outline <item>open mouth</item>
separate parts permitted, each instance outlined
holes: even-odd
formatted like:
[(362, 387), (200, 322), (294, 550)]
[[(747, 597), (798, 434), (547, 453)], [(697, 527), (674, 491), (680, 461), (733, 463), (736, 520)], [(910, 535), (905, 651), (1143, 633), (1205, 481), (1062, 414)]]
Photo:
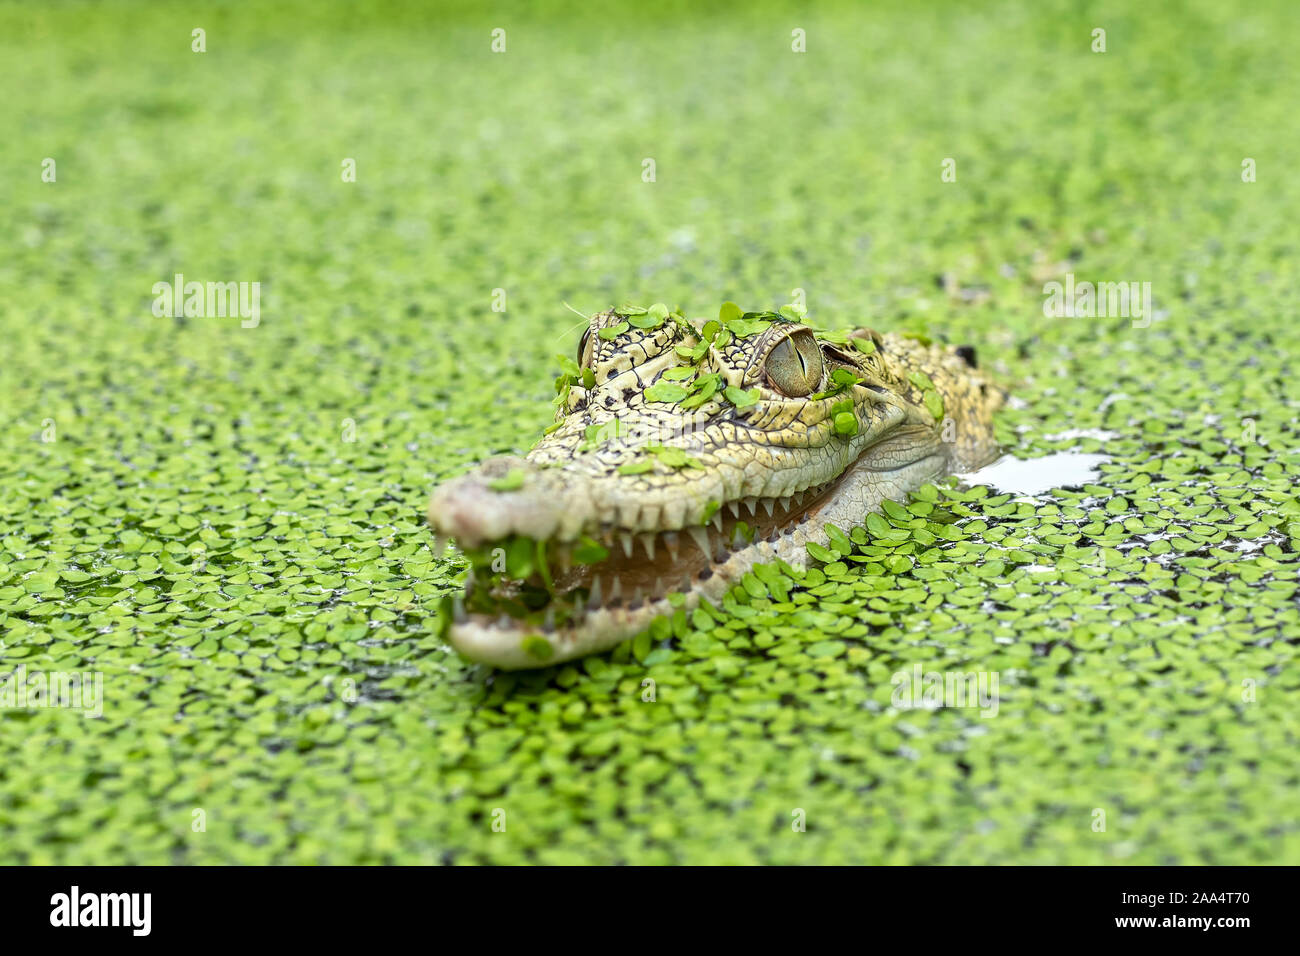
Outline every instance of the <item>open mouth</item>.
[(633, 533), (612, 526), (593, 536), (567, 542), (536, 542), (515, 536), (464, 551), (471, 564), (464, 598), (451, 598), (451, 620), (458, 625), (472, 620), (481, 627), (549, 632), (581, 626), (585, 618), (599, 611), (641, 612), (675, 593), (696, 589), (710, 581), (736, 554), (773, 552), (776, 545), (817, 516), (834, 495), (838, 479), (783, 497), (750, 497), (721, 504), (704, 525), (666, 531)]
[(928, 447), (919, 453), (879, 458), (864, 455), (834, 479), (784, 497), (748, 497), (721, 503), (702, 525), (655, 532), (631, 532), (612, 525), (574, 540), (535, 540), (515, 534), (462, 549), (470, 564), (463, 595), (445, 596), (440, 615), (442, 632), (466, 657), (504, 669), (538, 667), (609, 647), (650, 625), (654, 619), (698, 599), (718, 599), (755, 566), (780, 560), (802, 568), (807, 562), (807, 543), (826, 544), (826, 523), (850, 527), (878, 505), (881, 496), (898, 493), (938, 474), (947, 462), (944, 452)]

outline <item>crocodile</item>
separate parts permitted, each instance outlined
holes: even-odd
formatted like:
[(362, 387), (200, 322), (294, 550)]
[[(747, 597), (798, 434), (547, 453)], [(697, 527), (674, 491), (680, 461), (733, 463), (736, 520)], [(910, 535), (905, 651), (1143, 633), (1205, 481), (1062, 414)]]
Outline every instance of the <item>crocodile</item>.
[(718, 599), (756, 566), (802, 568), (829, 539), (828, 527), (855, 528), (886, 499), (906, 500), (906, 493), (944, 475), (975, 470), (997, 457), (992, 418), (1006, 392), (978, 369), (973, 347), (946, 347), (914, 334), (819, 330), (793, 305), (774, 312), (746, 312), (727, 302), (714, 320), (688, 319), (680, 309), (623, 307), (595, 314), (556, 382), (556, 419), (526, 456), (500, 456), (434, 488), (428, 514), (440, 554), (450, 537), (470, 561), (465, 594), (446, 598), (440, 614), (444, 636), (467, 659), (506, 670), (547, 666), (612, 647), (647, 628), (656, 618)]

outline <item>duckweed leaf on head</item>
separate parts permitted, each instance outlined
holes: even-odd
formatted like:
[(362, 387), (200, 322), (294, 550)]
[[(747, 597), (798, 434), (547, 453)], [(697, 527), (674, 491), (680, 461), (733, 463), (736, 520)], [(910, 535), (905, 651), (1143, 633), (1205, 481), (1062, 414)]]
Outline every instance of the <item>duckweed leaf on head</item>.
[(525, 473), (522, 469), (516, 468), (508, 471), (506, 475), (489, 483), (488, 487), (493, 491), (504, 492), (519, 490), (525, 485)]
[(684, 468), (703, 468), (702, 464), (695, 458), (686, 453), (683, 449), (674, 446), (652, 445), (646, 445), (645, 451), (656, 456), (660, 462), (671, 468), (677, 469)]
[(747, 338), (764, 331), (771, 326), (771, 321), (746, 319), (733, 319), (725, 323), (726, 329), (738, 338)]
[(665, 402), (670, 403), (679, 401), (686, 397), (689, 393), (687, 388), (673, 382), (666, 382), (660, 381), (646, 388), (644, 394), (647, 401), (652, 402)]
[(928, 389), (923, 394), (923, 402), (937, 422), (943, 420), (945, 409), (944, 403), (942, 398), (938, 391), (934, 389)]
[(759, 398), (759, 391), (755, 389), (742, 389), (735, 386), (726, 386), (724, 394), (728, 401), (737, 408), (742, 409), (755, 405)]

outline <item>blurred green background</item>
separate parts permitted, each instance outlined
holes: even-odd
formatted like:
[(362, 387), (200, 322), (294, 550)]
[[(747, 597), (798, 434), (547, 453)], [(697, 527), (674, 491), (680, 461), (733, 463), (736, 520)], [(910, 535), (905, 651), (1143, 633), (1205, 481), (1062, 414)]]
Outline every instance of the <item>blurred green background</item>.
[[(1235, 9), (1209, 1), (1136, 9), (1119, 3), (641, 4), (48, 3), (0, 7), (0, 677), (12, 669), (103, 672), (104, 717), (56, 709), (0, 710), (0, 863), (276, 863), (553, 862), (1300, 863), (1297, 679), (1297, 321), (1297, 7), (1280, 1)], [(726, 299), (757, 310), (786, 303), (799, 288), (820, 325), (907, 329), (973, 345), (1018, 397), (999, 424), (1007, 449), (1023, 458), (1070, 447), (1112, 455), (1096, 484), (1025, 502), (981, 488), (940, 493), (961, 518), (953, 541), (916, 535), (881, 564), (870, 549), (807, 580), (789, 601), (755, 594), (682, 622), (666, 645), (509, 677), (463, 663), (433, 635), (432, 613), (462, 566), (432, 558), (422, 513), (431, 485), (492, 453), (526, 451), (549, 419), (556, 353), (571, 354), (583, 311), (657, 300), (709, 315)], [(927, 669), (1000, 672), (1000, 714), (893, 709), (890, 676), (920, 661)], [(1044, 318), (1042, 285), (1069, 272), (1082, 281), (1151, 281), (1159, 320), (1141, 330), (1125, 319)], [(202, 281), (261, 282), (261, 320), (154, 317), (152, 286), (178, 273)]]

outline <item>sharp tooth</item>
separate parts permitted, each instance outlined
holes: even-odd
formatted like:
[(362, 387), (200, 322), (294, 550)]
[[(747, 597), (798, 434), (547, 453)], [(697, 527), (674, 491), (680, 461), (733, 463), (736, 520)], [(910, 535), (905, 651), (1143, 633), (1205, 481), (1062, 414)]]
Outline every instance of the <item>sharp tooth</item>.
[(743, 502), (752, 517), (756, 513), (757, 499), (752, 496), (745, 498)]
[(685, 514), (688, 502), (684, 497), (677, 500), (667, 502), (662, 507), (661, 527), (680, 528), (685, 522)]
[(711, 523), (716, 527), (717, 531), (721, 532), (723, 530), (722, 515), (720, 510), (715, 511), (711, 519)]
[(739, 519), (740, 515), (739, 502), (732, 500), (725, 503), (732, 513), (733, 517)]
[(645, 534), (641, 536), (641, 541), (646, 552), (648, 560), (653, 561), (656, 549), (655, 544), (656, 535), (652, 533), (650, 534)]
[(585, 614), (586, 608), (586, 601), (581, 594), (576, 594), (574, 600), (574, 612), (577, 617), (581, 617)]
[(631, 558), (634, 544), (633, 534), (624, 531), (620, 536), (621, 543), (626, 557)]
[(657, 599), (662, 596), (664, 592), (664, 587), (662, 579), (660, 576), (656, 576), (653, 583), (653, 589), (652, 596)]
[(593, 575), (593, 579), (590, 591), (590, 600), (593, 608), (601, 606), (602, 602), (601, 584), (599, 575)]
[(679, 539), (676, 531), (665, 532), (663, 536), (665, 546), (674, 562), (678, 561), (679, 545)]
[[(805, 491), (797, 491), (791, 496), (796, 504), (796, 505), (801, 507), (803, 504)], [(789, 507), (790, 498), (785, 499), (787, 510)]]
[(609, 599), (609, 603), (614, 604), (620, 603), (621, 599), (621, 579), (616, 576), (610, 590)]
[(631, 604), (640, 604), (643, 598), (643, 594), (642, 590), (639, 586), (634, 589), (631, 599)]
[(772, 516), (774, 504), (773, 499), (769, 498), (762, 498), (761, 502), (769, 517)]
[(445, 552), (448, 541), (447, 537), (440, 534), (435, 534), (433, 539), (432, 548), (432, 553), (435, 558), (442, 558)]
[(555, 612), (554, 607), (548, 607), (546, 614), (545, 614), (543, 626), (545, 631), (549, 632), (554, 631), (555, 625)]
[(462, 623), (468, 618), (465, 610), (464, 601), (459, 595), (453, 598), (452, 606), (453, 608), (453, 619), (455, 623)]
[(710, 549), (710, 536), (708, 530), (704, 528), (693, 527), (687, 529), (692, 540), (704, 555), (711, 560), (712, 556)]

